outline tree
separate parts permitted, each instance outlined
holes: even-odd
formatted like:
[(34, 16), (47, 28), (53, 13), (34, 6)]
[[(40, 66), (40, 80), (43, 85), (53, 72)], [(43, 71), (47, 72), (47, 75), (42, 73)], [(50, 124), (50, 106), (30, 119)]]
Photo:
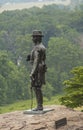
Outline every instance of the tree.
[[(71, 11), (65, 7), (64, 9), (60, 6), (54, 4), (52, 5), (45, 6), (42, 8), (34, 7), (29, 9), (10, 11), (4, 11), (4, 12), (0, 14), (0, 67), (0, 93), (1, 91), (2, 95), (0, 98), (0, 106), (3, 98), (4, 99), (4, 103), (10, 103), (17, 100), (28, 99), (29, 99), (30, 94), (29, 89), (29, 75), (30, 67), (31, 67), (28, 63), (28, 66), (26, 60), (27, 55), (31, 52), (32, 44), (31, 36), (32, 32), (34, 29), (38, 29), (42, 30), (44, 34), (43, 41), (45, 45), (47, 48), (47, 63), (48, 69), (46, 79), (47, 83), (48, 82), (45, 90), (47, 94), (48, 99), (50, 96), (60, 92), (64, 89), (63, 88), (62, 82), (67, 79), (68, 79), (70, 75), (69, 72), (72, 68), (73, 67), (83, 65), (83, 48), (80, 49), (78, 45), (80, 41), (79, 40), (79, 36), (82, 31), (83, 33), (83, 10), (79, 10)], [(47, 87), (48, 85), (49, 89), (47, 91)], [(7, 50), (3, 52), (1, 50)], [(2, 92), (4, 88), (4, 93), (2, 93)]]
[(47, 82), (46, 85), (43, 86), (43, 93), (44, 97), (46, 97), (49, 101), (51, 99), (53, 92), (53, 87), (51, 86), (52, 85)]
[(60, 100), (62, 103), (63, 104), (67, 106), (72, 108), (79, 107), (83, 106), (83, 66), (79, 66), (81, 67), (76, 67), (72, 69), (71, 73), (73, 74), (73, 77), (68, 80), (64, 81), (64, 86), (65, 86), (64, 90), (65, 92), (64, 96), (61, 97)]
[(6, 82), (4, 77), (0, 74), (0, 105), (4, 105), (4, 104), (6, 101), (7, 97), (6, 93), (8, 86), (7, 87), (7, 82)]
[(68, 39), (61, 37), (53, 37), (51, 38), (50, 39), (48, 44), (47, 55), (47, 60), (48, 70), (47, 81), (49, 81), (49, 82), (54, 88), (54, 93), (59, 92), (62, 90), (62, 82), (63, 82), (65, 78), (66, 80), (69, 76), (68, 72), (74, 67), (76, 67), (76, 66), (81, 64), (82, 63), (83, 63), (83, 62), (80, 57), (80, 59), (79, 60), (80, 54), (81, 51), (79, 46), (75, 44), (72, 44)]
[(30, 89), (29, 84), (30, 86), (29, 77), (29, 73), (27, 72), (27, 68), (24, 66), (18, 66), (12, 62), (8, 56), (8, 53), (5, 51), (0, 51), (0, 105), (7, 104), (11, 103), (15, 101), (25, 99), (29, 99), (30, 97), (30, 92), (29, 87)]

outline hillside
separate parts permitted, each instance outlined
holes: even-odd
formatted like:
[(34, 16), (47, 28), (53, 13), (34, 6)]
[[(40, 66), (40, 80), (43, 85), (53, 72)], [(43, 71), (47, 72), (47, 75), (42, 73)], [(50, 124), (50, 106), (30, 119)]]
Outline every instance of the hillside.
[(60, 4), (65, 5), (65, 6), (70, 4), (70, 0), (65, 1), (67, 2), (57, 1), (58, 2), (50, 1), (45, 1), (41, 2), (35, 1), (37, 2), (33, 2), (29, 1), (31, 2), (25, 2), (27, 3), (23, 2), (19, 3), (21, 2), (17, 3), (7, 3), (1, 6), (0, 9), (0, 13), (2, 13), (4, 11), (10, 10), (14, 10), (19, 9), (19, 10), (23, 9), (27, 8), (25, 9), (30, 8), (34, 6), (41, 8), (45, 5), (58, 4)]
[(67, 125), (59, 127), (59, 128), (56, 129), (61, 130), (83, 130), (83, 113), (78, 111), (75, 111), (71, 109), (67, 108), (64, 106), (56, 105), (58, 106), (54, 105), (56, 106), (52, 105), (54, 106), (45, 106), (45, 108), (51, 108), (55, 110), (48, 112), (44, 114), (38, 115), (31, 115), (23, 114), (23, 111), (17, 111), (9, 113), (3, 114), (0, 115), (0, 130), (56, 130), (55, 121), (59, 120), (65, 117), (67, 120)]

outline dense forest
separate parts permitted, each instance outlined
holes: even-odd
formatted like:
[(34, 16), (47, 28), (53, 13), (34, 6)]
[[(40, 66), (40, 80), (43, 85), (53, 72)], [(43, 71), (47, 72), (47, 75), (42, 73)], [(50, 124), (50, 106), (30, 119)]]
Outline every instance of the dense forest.
[(69, 72), (75, 67), (78, 67), (83, 66), (83, 44), (80, 45), (81, 41), (80, 34), (82, 37), (83, 33), (83, 10), (79, 10), (77, 9), (73, 11), (71, 11), (67, 8), (65, 7), (60, 9), (59, 6), (53, 5), (48, 5), (50, 6), (45, 6), (42, 8), (34, 7), (29, 9), (10, 11), (4, 11), (4, 12), (0, 14), (0, 105), (3, 105), (11, 103), (20, 100), (30, 99), (30, 78), (29, 76), (31, 67), (29, 63), (26, 60), (27, 55), (29, 54), (33, 46), (31, 35), (33, 30), (38, 29), (38, 30), (42, 30), (44, 35), (43, 42), (47, 49), (47, 61), (46, 59), (48, 70), (47, 68), (46, 79), (46, 84), (43, 88), (44, 90), (43, 92), (44, 96), (50, 99), (52, 95), (61, 94), (63, 94), (63, 90), (64, 86), (62, 81), (67, 80), (73, 75)]

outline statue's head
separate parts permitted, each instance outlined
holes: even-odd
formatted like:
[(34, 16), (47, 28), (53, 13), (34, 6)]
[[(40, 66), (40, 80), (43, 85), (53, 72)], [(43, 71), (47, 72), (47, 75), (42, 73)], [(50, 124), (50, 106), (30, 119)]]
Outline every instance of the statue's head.
[(44, 35), (43, 36), (42, 31), (38, 30), (34, 30), (32, 34), (32, 36), (36, 36), (43, 37)]
[(39, 30), (34, 30), (32, 34), (32, 39), (34, 43), (40, 42), (39, 43), (42, 41), (42, 37), (45, 36), (41, 33), (43, 32)]

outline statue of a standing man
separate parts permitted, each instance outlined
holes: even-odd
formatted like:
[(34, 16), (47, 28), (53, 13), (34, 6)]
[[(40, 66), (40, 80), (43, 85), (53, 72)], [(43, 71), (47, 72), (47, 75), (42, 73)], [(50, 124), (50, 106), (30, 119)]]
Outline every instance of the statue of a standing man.
[(31, 81), (31, 85), (34, 90), (36, 96), (37, 106), (35, 109), (32, 110), (35, 111), (43, 110), (43, 96), (42, 91), (41, 89), (43, 84), (45, 84), (45, 73), (47, 68), (45, 63), (46, 57), (46, 49), (44, 45), (42, 43), (42, 39), (43, 35), (41, 31), (39, 30), (34, 30), (32, 36), (32, 41), (33, 39), (34, 46), (31, 52), (30, 58), (30, 62), (32, 65), (32, 70), (30, 75)]

